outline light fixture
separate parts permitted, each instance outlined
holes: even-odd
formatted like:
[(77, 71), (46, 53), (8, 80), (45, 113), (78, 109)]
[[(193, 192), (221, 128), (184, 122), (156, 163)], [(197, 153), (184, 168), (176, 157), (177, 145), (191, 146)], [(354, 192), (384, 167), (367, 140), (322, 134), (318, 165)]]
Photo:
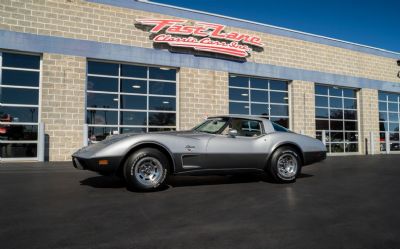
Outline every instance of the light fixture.
[(161, 70), (166, 70), (164, 71), (169, 70), (170, 70), (170, 68), (162, 67), (158, 68)]
[(132, 85), (132, 88), (138, 89), (142, 87), (139, 85)]
[(235, 75), (230, 75), (231, 79), (232, 78), (238, 77)]
[(169, 104), (171, 102), (167, 101), (163, 101), (162, 103), (165, 104)]
[(248, 96), (248, 94), (246, 93), (242, 93), (241, 96)]
[(285, 97), (282, 99), (287, 100), (288, 100), (288, 97)]
[(245, 109), (249, 109), (249, 106), (244, 106)]
[(118, 98), (114, 98), (113, 101), (118, 101)]

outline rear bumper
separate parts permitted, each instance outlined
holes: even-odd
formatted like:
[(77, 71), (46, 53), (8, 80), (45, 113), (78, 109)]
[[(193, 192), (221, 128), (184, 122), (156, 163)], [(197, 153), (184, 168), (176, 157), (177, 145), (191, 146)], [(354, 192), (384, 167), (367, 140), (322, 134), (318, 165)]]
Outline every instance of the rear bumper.
[[(104, 173), (111, 173), (116, 172), (121, 162), (121, 159), (119, 158), (114, 157), (110, 158), (88, 158), (90, 159), (85, 158), (81, 158), (76, 156), (72, 156), (72, 161), (73, 165), (76, 169), (83, 170), (87, 170)], [(107, 160), (108, 164), (104, 165), (100, 165), (99, 162), (101, 160)]]
[(304, 155), (304, 162), (303, 166), (309, 165), (326, 159), (327, 152), (325, 151), (316, 151), (314, 152), (305, 152)]

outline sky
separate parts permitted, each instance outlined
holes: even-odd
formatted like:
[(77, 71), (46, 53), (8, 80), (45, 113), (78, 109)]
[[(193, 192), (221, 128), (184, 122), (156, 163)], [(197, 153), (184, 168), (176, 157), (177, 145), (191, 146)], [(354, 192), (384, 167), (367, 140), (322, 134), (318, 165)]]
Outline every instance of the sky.
[(153, 0), (151, 1), (167, 4), (229, 16), (263, 23), (324, 36), (380, 48), (396, 52), (400, 52), (400, 0), (318, 0), (246, 0)]

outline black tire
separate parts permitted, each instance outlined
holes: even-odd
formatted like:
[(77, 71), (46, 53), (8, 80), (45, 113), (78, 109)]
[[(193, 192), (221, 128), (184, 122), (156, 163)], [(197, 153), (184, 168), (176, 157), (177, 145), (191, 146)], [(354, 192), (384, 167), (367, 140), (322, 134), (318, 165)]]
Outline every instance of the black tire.
[(169, 166), (169, 162), (165, 154), (158, 150), (153, 148), (143, 148), (131, 154), (127, 159), (124, 165), (123, 171), (125, 180), (129, 188), (145, 191), (150, 191), (160, 189), (165, 183), (168, 172)]
[[(291, 183), (295, 181), (297, 176), (301, 173), (301, 159), (298, 151), (291, 147), (287, 146), (284, 146), (277, 149), (273, 154), (270, 160), (270, 162), (266, 169), (268, 175), (272, 177), (275, 182), (282, 183)], [(290, 170), (286, 170), (286, 167), (282, 167), (286, 161)]]

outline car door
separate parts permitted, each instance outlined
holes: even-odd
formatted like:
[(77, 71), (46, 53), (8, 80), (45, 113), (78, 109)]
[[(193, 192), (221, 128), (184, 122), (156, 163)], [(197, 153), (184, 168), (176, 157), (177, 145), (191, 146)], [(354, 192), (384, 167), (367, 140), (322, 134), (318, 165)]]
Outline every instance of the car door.
[[(267, 148), (267, 137), (265, 134), (262, 122), (258, 120), (232, 118), (227, 128), (220, 134), (216, 135), (209, 140), (206, 150), (207, 152), (205, 157), (206, 161), (206, 167), (209, 169), (235, 169), (258, 168), (264, 168), (267, 156), (266, 152)], [(228, 129), (233, 129), (237, 130), (237, 134), (235, 137), (228, 134)]]

